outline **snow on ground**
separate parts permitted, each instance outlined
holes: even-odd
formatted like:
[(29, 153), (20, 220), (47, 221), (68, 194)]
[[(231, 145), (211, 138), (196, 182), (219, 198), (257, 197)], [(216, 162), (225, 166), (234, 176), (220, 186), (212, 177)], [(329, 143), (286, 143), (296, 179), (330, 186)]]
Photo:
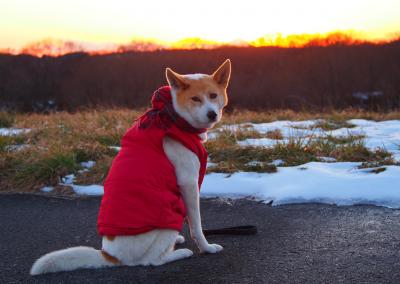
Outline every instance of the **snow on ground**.
[[(374, 169), (357, 169), (360, 163), (338, 162), (332, 157), (320, 157), (320, 162), (314, 162), (294, 167), (278, 167), (278, 172), (273, 174), (265, 174), (241, 172), (230, 175), (214, 173), (207, 175), (204, 181), (202, 196), (225, 197), (235, 198), (244, 197), (253, 197), (265, 201), (274, 200), (275, 204), (314, 202), (334, 203), (340, 205), (349, 205), (358, 203), (379, 205), (391, 207), (400, 208), (400, 166), (390, 166), (380, 167), (387, 169), (377, 174), (370, 171)], [(351, 135), (363, 135), (366, 148), (373, 150), (381, 148), (392, 153), (395, 160), (400, 162), (400, 120), (383, 121), (379, 122), (361, 119), (352, 119), (347, 122), (356, 126), (351, 128), (342, 128), (330, 131), (325, 131), (319, 128), (310, 129), (321, 120), (311, 120), (294, 122), (288, 121), (278, 121), (269, 123), (232, 125), (224, 126), (233, 131), (248, 127), (262, 134), (272, 131), (279, 130), (283, 136), (282, 140), (266, 138), (250, 138), (238, 143), (243, 146), (252, 146), (271, 147), (278, 143), (287, 143), (289, 139), (300, 138), (305, 143), (314, 137), (319, 138), (329, 135), (336, 137), (341, 137)], [(213, 138), (219, 133), (215, 133)]]
[(353, 119), (348, 121), (350, 123), (356, 125), (356, 127), (350, 129), (346, 128), (342, 128), (332, 131), (332, 136), (346, 136), (348, 132), (355, 134), (365, 135), (366, 136), (364, 140), (367, 148), (374, 149), (380, 147), (396, 154), (397, 155), (399, 154), (400, 146), (400, 120), (393, 120), (376, 122), (374, 121), (359, 119)]
[(308, 135), (315, 135), (322, 130), (318, 129), (309, 129), (317, 124), (323, 120), (306, 120), (304, 121), (277, 121), (266, 123), (257, 123), (259, 124), (252, 123), (248, 123), (232, 125), (225, 125), (224, 128), (230, 130), (235, 131), (242, 128), (251, 127), (258, 132), (262, 134), (279, 129), (284, 137), (304, 137)]
[(74, 183), (75, 179), (75, 175), (74, 174), (70, 174), (65, 176), (62, 178), (62, 184), (65, 185), (72, 185)]
[(322, 157), (317, 157), (319, 161), (324, 162), (335, 162), (338, 161), (334, 158), (332, 157), (326, 157), (320, 156)]
[(0, 128), (0, 136), (15, 136), (20, 134), (29, 133), (27, 132), (32, 131), (28, 128)]
[(62, 178), (62, 183), (59, 184), (63, 185), (70, 186), (75, 193), (81, 195), (101, 196), (104, 192), (103, 186), (94, 184), (92, 185), (78, 185), (74, 184), (75, 180), (75, 176), (73, 173)]
[(75, 193), (82, 195), (99, 196), (103, 195), (104, 191), (104, 190), (103, 186), (94, 184), (92, 185), (74, 185), (73, 183), (72, 187)]
[(48, 193), (54, 190), (54, 187), (50, 186), (44, 186), (46, 187), (42, 187), (41, 190), (43, 192)]
[(95, 161), (89, 161), (85, 162), (81, 162), (80, 165), (83, 169), (82, 169), (77, 172), (81, 173), (90, 171), (90, 169), (94, 167), (96, 163)]
[[(310, 202), (318, 202), (341, 205), (364, 204), (371, 204), (396, 208), (400, 208), (400, 188), (395, 185), (400, 185), (400, 166), (385, 166), (386, 170), (378, 174), (372, 173), (370, 169), (357, 169), (360, 163), (348, 162), (325, 163), (321, 162), (312, 162), (294, 167), (279, 167), (277, 173), (271, 174), (263, 173), (241, 172), (230, 175), (219, 173), (211, 173), (206, 176), (201, 191), (201, 197), (208, 197), (238, 198), (251, 197), (267, 202), (273, 200), (275, 205)], [(73, 175), (68, 175), (65, 180), (69, 182), (63, 184), (71, 186), (75, 193), (82, 195), (101, 196), (105, 192), (102, 185), (73, 185)]]
[[(239, 145), (246, 146), (256, 146), (271, 147), (279, 143), (288, 143), (289, 139), (294, 138), (301, 138), (304, 144), (314, 137), (323, 137), (329, 135), (336, 137), (341, 137), (351, 135), (364, 135), (365, 146), (372, 150), (379, 148), (384, 149), (392, 153), (395, 160), (400, 162), (400, 120), (379, 121), (379, 122), (361, 119), (352, 119), (347, 122), (356, 126), (352, 128), (342, 128), (330, 131), (325, 131), (319, 128), (311, 129), (304, 129), (302, 128), (314, 126), (320, 120), (311, 120), (294, 122), (288, 121), (279, 121), (267, 123), (253, 124), (245, 124), (253, 126), (252, 128), (262, 134), (279, 129), (283, 136), (282, 140), (266, 138), (250, 138), (243, 141), (239, 141)], [(225, 127), (228, 129), (235, 130), (244, 126), (243, 125), (231, 125)]]
[(83, 168), (87, 169), (91, 169), (96, 163), (95, 161), (89, 161), (85, 162), (81, 162), (80, 164)]
[(5, 147), (5, 150), (10, 152), (15, 151), (20, 151), (30, 147), (30, 145), (28, 144), (18, 144), (14, 145), (9, 145)]
[(0, 128), (0, 136), (14, 136), (22, 134), (29, 132), (30, 132), (30, 129), (26, 129), (12, 128)]
[(385, 166), (386, 170), (378, 174), (370, 173), (371, 169), (356, 169), (361, 163), (347, 162), (328, 163), (316, 162), (311, 162), (306, 164), (294, 167), (279, 167), (277, 173), (272, 174), (241, 172), (230, 175), (217, 173), (208, 174), (204, 180), (201, 192), (202, 197), (224, 197), (234, 198), (253, 197), (266, 202), (273, 200), (275, 205), (291, 203), (319, 202), (342, 205), (348, 205), (361, 203), (400, 208), (400, 166)]
[[(61, 181), (60, 185), (69, 186), (73, 189), (74, 192), (80, 195), (84, 195), (99, 196), (103, 195), (104, 190), (102, 185), (77, 185), (74, 183), (76, 178), (74, 174), (70, 174), (65, 176), (61, 179)], [(89, 161), (85, 162), (81, 162), (80, 164), (83, 168), (84, 169), (79, 171), (81, 172), (88, 171), (95, 165), (95, 161)], [(48, 193), (54, 190), (54, 187), (50, 186), (46, 186), (41, 188), (41, 191), (44, 192)]]
[[(232, 174), (214, 173), (209, 174), (205, 177), (201, 192), (201, 197), (212, 197), (235, 198), (251, 197), (266, 202), (273, 200), (275, 205), (292, 203), (319, 202), (341, 205), (364, 204), (371, 204), (396, 208), (400, 208), (400, 166), (386, 166), (380, 167), (384, 171), (377, 173), (372, 172), (373, 169), (357, 169), (361, 163), (351, 162), (338, 162), (334, 159), (329, 157), (320, 157), (320, 162), (313, 162), (293, 167), (278, 167), (284, 162), (278, 159), (273, 162), (278, 168), (277, 173), (264, 173), (240, 172)], [(400, 162), (400, 120), (385, 121), (379, 122), (359, 119), (355, 119), (348, 122), (357, 126), (353, 128), (342, 128), (331, 131), (324, 131), (320, 129), (303, 129), (314, 125), (320, 120), (299, 121), (301, 122), (281, 121), (251, 125), (255, 130), (264, 133), (278, 129), (283, 133), (284, 141), (290, 137), (299, 137), (332, 135), (333, 136), (364, 135), (365, 144), (368, 148), (373, 149), (380, 147), (392, 152), (395, 158)], [(63, 178), (63, 184), (71, 186), (77, 194), (88, 195), (102, 195), (105, 189), (100, 185), (74, 185), (75, 175), (69, 175)], [(254, 145), (268, 147), (277, 140), (261, 138), (262, 139), (247, 139), (243, 145)], [(90, 161), (81, 165), (89, 170), (95, 163)], [(238, 125), (225, 126), (234, 131), (242, 126)], [(219, 134), (215, 132), (211, 135), (211, 139)], [(111, 147), (117, 151), (120, 147)], [(209, 161), (208, 166), (214, 165)]]
[[(17, 128), (0, 128), (0, 136), (16, 136), (22, 134), (27, 133), (31, 131), (30, 129), (26, 129), (22, 128), (23, 129)], [(15, 145), (10, 145), (6, 146), (6, 150), (11, 152), (12, 151), (20, 151), (30, 146), (26, 144), (17, 144)]]
[[(62, 178), (62, 183), (60, 183), (61, 185), (70, 186), (75, 193), (81, 195), (101, 196), (104, 192), (104, 189), (102, 185), (95, 185), (97, 184), (89, 185), (78, 185), (74, 184), (76, 176), (73, 173)], [(43, 187), (41, 191), (45, 191)]]

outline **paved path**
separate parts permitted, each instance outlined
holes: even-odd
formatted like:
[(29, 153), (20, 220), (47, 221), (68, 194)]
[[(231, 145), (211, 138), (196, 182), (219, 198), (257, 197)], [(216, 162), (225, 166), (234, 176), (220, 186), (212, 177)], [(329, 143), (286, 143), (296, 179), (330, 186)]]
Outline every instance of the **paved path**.
[[(224, 245), (224, 251), (217, 255), (203, 255), (195, 254), (192, 258), (158, 267), (127, 267), (93, 270), (83, 270), (32, 277), (28, 273), (31, 265), (35, 259), (45, 253), (70, 246), (84, 245), (100, 247), (100, 239), (96, 234), (95, 225), (100, 198), (92, 198), (68, 200), (25, 195), (0, 195), (0, 283), (212, 283), (400, 283), (400, 210), (366, 206), (340, 207), (316, 204), (291, 205), (271, 207), (255, 202), (241, 200), (229, 204), (214, 200), (203, 200), (201, 205), (205, 227), (211, 228), (231, 225), (254, 224), (259, 227), (259, 234), (255, 236), (227, 237), (209, 237), (210, 241)], [(193, 243), (189, 241), (186, 246), (194, 250)]]

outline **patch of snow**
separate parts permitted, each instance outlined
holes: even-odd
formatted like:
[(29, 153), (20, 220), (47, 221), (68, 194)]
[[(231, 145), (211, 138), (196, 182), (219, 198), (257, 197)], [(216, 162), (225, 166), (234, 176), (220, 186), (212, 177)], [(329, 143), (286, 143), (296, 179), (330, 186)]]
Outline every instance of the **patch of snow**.
[(251, 196), (264, 201), (273, 199), (275, 205), (291, 203), (318, 202), (341, 205), (364, 204), (372, 204), (400, 208), (400, 189), (393, 185), (400, 184), (400, 166), (387, 166), (385, 171), (378, 174), (374, 174), (357, 168), (361, 163), (347, 162), (328, 163), (312, 162), (294, 167), (279, 167), (277, 173), (272, 174), (241, 172), (230, 175), (215, 173), (208, 174), (204, 180), (201, 192), (201, 197), (210, 197), (239, 198)]
[[(247, 166), (254, 166), (263, 165), (266, 163), (264, 162), (260, 162), (262, 161), (253, 160), (255, 161), (251, 161), (245, 164)], [(280, 159), (276, 159), (278, 160), (275, 160), (270, 163), (269, 164), (277, 166), (279, 166), (285, 163), (284, 162), (284, 161)]]
[(277, 160), (272, 161), (271, 164), (276, 166), (280, 166), (280, 165), (284, 164), (284, 161), (280, 159), (275, 159)]
[(395, 162), (400, 162), (400, 150), (393, 150), (391, 151), (393, 159)]
[(247, 163), (244, 165), (249, 166), (254, 166), (263, 165), (264, 163), (265, 162), (257, 161), (251, 161)]
[(83, 168), (87, 169), (91, 169), (96, 163), (95, 161), (89, 161), (85, 162), (81, 162), (80, 164)]
[(10, 152), (13, 151), (20, 151), (29, 147), (31, 146), (28, 144), (18, 144), (16, 145), (10, 145), (6, 146), (5, 150)]
[[(292, 139), (294, 138), (284, 138), (280, 140), (267, 138), (249, 138), (242, 141), (238, 141), (237, 144), (241, 146), (247, 146), (264, 147), (268, 148), (276, 146), (278, 144), (287, 144), (294, 140)], [(302, 137), (295, 138), (294, 142), (296, 143), (300, 143), (304, 146), (308, 143), (309, 143), (311, 139), (314, 139), (311, 137), (306, 137), (300, 136)]]
[(62, 183), (65, 185), (72, 185), (74, 183), (75, 179), (75, 175), (73, 174), (69, 174), (62, 178)]
[(50, 192), (54, 190), (54, 187), (50, 186), (44, 186), (46, 187), (42, 187), (40, 190), (43, 192), (47, 192), (46, 193)]
[(321, 156), (322, 157), (317, 157), (319, 161), (324, 162), (335, 162), (338, 161), (334, 158), (332, 157), (327, 157)]
[(217, 138), (218, 136), (218, 132), (214, 131), (210, 132), (207, 132), (207, 140), (213, 140)]
[(314, 135), (320, 131), (319, 129), (308, 129), (315, 126), (321, 120), (307, 120), (305, 121), (277, 121), (268, 123), (252, 124), (253, 128), (261, 134), (265, 134), (272, 131), (279, 130), (284, 137), (304, 137)]
[[(102, 185), (98, 185), (94, 184), (90, 185), (78, 185), (74, 184), (76, 178), (74, 174), (70, 174), (65, 176), (62, 178), (62, 183), (59, 184), (63, 185), (70, 186), (76, 194), (85, 195), (95, 196), (99, 196), (103, 195), (104, 191), (104, 189)], [(85, 169), (79, 171), (80, 173), (88, 171), (97, 163), (94, 161), (86, 161), (88, 162), (83, 162), (79, 164)]]
[(284, 141), (282, 140), (278, 140), (267, 138), (249, 138), (242, 141), (238, 141), (238, 145), (243, 146), (247, 146), (266, 147), (273, 147), (278, 144), (280, 143), (284, 143)]
[[(292, 138), (305, 144), (312, 139), (323, 138), (329, 135), (335, 137), (347, 137), (350, 135), (362, 135), (366, 137), (362, 139), (369, 150), (375, 150), (379, 148), (386, 150), (392, 153), (396, 161), (400, 161), (400, 120), (376, 121), (361, 119), (352, 119), (347, 122), (356, 126), (352, 128), (341, 128), (329, 131), (317, 128), (313, 129), (300, 129), (292, 127), (311, 127), (322, 120), (311, 120), (294, 122), (288, 121), (277, 121), (268, 123), (250, 124), (253, 129), (263, 134), (271, 131), (278, 130), (283, 134), (283, 139), (279, 140), (267, 138), (251, 138), (238, 142), (239, 145), (244, 146), (272, 147), (279, 143), (289, 143)], [(235, 131), (245, 124), (239, 124), (237, 125), (227, 125), (222, 127)]]
[(104, 187), (101, 185), (95, 185), (97, 184), (89, 185), (77, 185), (73, 184), (71, 186), (74, 192), (81, 195), (100, 196), (102, 196), (104, 193)]
[(209, 162), (208, 161), (206, 166), (207, 168), (212, 167), (217, 165), (217, 163)]
[(236, 131), (243, 128), (249, 128), (254, 130), (262, 134), (265, 134), (279, 129), (283, 136), (286, 137), (300, 136), (302, 137), (314, 134), (320, 130), (316, 129), (308, 129), (314, 126), (322, 120), (316, 120), (294, 121), (277, 121), (266, 123), (245, 123), (241, 124), (225, 125), (221, 127), (232, 131)]
[(0, 136), (14, 136), (30, 132), (32, 130), (30, 129), (9, 128), (0, 128)]
[(357, 119), (347, 121), (357, 126), (351, 129), (357, 131), (367, 136), (364, 138), (366, 148), (375, 149), (379, 147), (384, 149), (390, 152), (396, 151), (400, 149), (400, 120), (394, 120), (375, 122), (376, 121)]
[[(294, 167), (279, 167), (278, 172), (274, 174), (247, 172), (241, 172), (228, 175), (221, 173), (211, 173), (205, 177), (201, 192), (201, 197), (241, 198), (248, 197), (267, 202), (273, 200), (275, 205), (293, 203), (317, 202), (340, 205), (369, 204), (391, 207), (400, 209), (400, 189), (393, 185), (400, 184), (400, 166), (385, 166), (386, 170), (377, 174), (371, 173), (371, 169), (359, 169), (358, 166), (362, 163), (352, 162), (339, 162), (333, 163), (311, 162), (306, 164)], [(69, 184), (77, 194), (99, 196), (105, 192), (102, 185), (79, 185)]]

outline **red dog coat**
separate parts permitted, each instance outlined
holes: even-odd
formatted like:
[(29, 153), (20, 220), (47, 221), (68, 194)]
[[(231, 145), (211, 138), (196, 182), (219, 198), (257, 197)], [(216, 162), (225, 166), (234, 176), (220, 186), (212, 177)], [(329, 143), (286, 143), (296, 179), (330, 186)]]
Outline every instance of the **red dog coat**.
[(206, 129), (195, 129), (174, 111), (169, 87), (162, 87), (153, 94), (152, 101), (152, 108), (141, 117), (137, 121), (125, 134), (122, 139), (120, 151), (114, 160), (104, 184), (104, 195), (102, 199), (98, 219), (98, 231), (100, 235), (114, 236), (119, 235), (135, 235), (159, 228), (166, 228), (180, 231), (183, 225), (183, 221), (186, 215), (186, 210), (177, 183), (174, 167), (166, 156), (163, 147), (163, 137), (168, 136), (180, 142), (191, 151), (196, 154), (200, 162), (200, 167), (198, 184), (200, 189), (206, 170), (207, 153), (198, 135)]

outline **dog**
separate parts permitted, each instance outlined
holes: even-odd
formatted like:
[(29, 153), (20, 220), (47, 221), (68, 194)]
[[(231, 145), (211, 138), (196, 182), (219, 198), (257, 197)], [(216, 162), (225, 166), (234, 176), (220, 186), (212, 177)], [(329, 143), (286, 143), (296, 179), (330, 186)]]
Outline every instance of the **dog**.
[(175, 250), (175, 243), (184, 243), (185, 239), (179, 234), (185, 218), (188, 222), (191, 237), (197, 245), (201, 253), (217, 253), (223, 250), (222, 246), (208, 243), (202, 231), (199, 200), (199, 188), (205, 173), (207, 154), (202, 145), (207, 139), (206, 130), (211, 128), (221, 120), (223, 108), (228, 104), (227, 90), (231, 73), (231, 63), (228, 58), (212, 75), (198, 74), (180, 75), (167, 67), (166, 72), (167, 86), (156, 91), (152, 98), (153, 108), (140, 117), (122, 139), (122, 149), (114, 160), (104, 186), (104, 194), (99, 213), (98, 230), (102, 238), (102, 250), (97, 250), (90, 247), (73, 247), (49, 253), (36, 260), (30, 271), (31, 275), (73, 270), (81, 268), (99, 268), (103, 267), (149, 265), (157, 266), (192, 256), (194, 252), (185, 248)]

